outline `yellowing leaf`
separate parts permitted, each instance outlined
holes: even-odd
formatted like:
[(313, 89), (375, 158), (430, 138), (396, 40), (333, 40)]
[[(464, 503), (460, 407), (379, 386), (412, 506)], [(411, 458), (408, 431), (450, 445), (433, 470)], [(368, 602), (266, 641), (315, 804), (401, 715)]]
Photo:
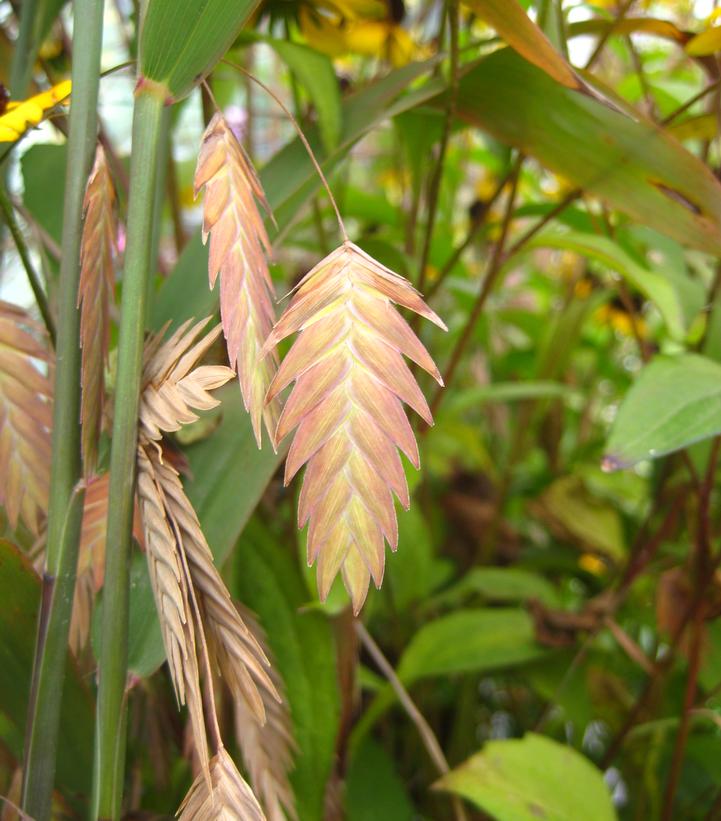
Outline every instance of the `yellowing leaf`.
[(555, 49), (544, 33), (529, 17), (516, 0), (464, 0), (464, 4), (496, 30), (500, 37), (527, 60), (540, 68), (560, 83), (570, 88), (578, 88), (580, 84), (571, 67)]
[(318, 50), (332, 57), (339, 57), (346, 54), (351, 54), (388, 59), (395, 68), (404, 65), (419, 56), (419, 48), (410, 35), (401, 25), (385, 20), (357, 20), (314, 14), (302, 8), (300, 18), (301, 29), (309, 45)]
[(686, 44), (685, 51), (692, 56), (706, 56), (712, 54), (721, 49), (721, 26), (712, 26), (694, 37)]
[(71, 81), (66, 80), (39, 94), (33, 96), (24, 101), (9, 103), (5, 114), (0, 117), (0, 142), (13, 142), (17, 140), (32, 126), (39, 124), (47, 112), (60, 102), (65, 102), (71, 92)]

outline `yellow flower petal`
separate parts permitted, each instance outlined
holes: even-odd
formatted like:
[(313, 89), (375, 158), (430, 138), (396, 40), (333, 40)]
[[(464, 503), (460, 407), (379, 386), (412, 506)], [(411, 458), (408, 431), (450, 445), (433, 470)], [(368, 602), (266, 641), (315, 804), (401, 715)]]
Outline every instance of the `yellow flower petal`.
[(25, 100), (8, 104), (6, 112), (0, 118), (0, 142), (12, 142), (17, 140), (32, 126), (37, 125), (43, 118), (47, 111), (59, 103), (64, 102), (71, 92), (71, 82), (67, 79), (49, 89)]

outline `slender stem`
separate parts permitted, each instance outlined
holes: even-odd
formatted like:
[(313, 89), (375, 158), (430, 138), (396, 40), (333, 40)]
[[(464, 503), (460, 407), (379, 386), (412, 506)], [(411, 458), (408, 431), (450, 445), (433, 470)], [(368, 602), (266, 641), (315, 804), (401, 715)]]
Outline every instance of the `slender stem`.
[(615, 20), (609, 24), (602, 34), (594, 50), (584, 68), (586, 70), (590, 70), (593, 66), (603, 50), (608, 40), (614, 32), (619, 23), (622, 22), (630, 10), (635, 0), (627, 0), (620, 8)]
[(40, 0), (23, 0), (21, 7), (18, 34), (14, 47), (10, 78), (10, 89), (14, 99), (22, 99), (27, 96), (39, 44), (35, 39), (36, 21), (40, 7)]
[(27, 276), (31, 288), (53, 346), (56, 344), (56, 334), (55, 325), (51, 315), (43, 285), (36, 271), (30, 258), (29, 250), (16, 219), (13, 206), (4, 187), (0, 185), (0, 209), (12, 236)]
[(96, 818), (119, 818), (124, 768), (122, 729), (126, 705), (124, 699), (127, 671), (127, 645), (130, 548), (136, 466), (137, 426), (143, 345), (151, 249), (157, 168), (157, 160), (164, 100), (150, 87), (140, 86), (134, 108), (126, 257), (118, 348), (118, 364), (111, 451), (107, 543), (99, 672), (93, 805)]
[[(378, 667), (387, 679), (402, 706), (417, 729), (422, 742), (439, 773), (443, 775), (449, 771), (449, 764), (431, 727), (415, 704), (390, 663), (361, 621), (355, 621), (355, 627), (358, 637)], [(465, 813), (461, 804), (453, 802), (457, 818), (464, 819)]]
[(721, 81), (716, 80), (704, 88), (696, 94), (661, 120), (660, 124), (665, 126), (669, 124), (710, 93), (719, 89), (719, 85), (721, 85)]
[(706, 580), (713, 573), (709, 573), (711, 561), (710, 503), (721, 444), (721, 437), (716, 437), (713, 441), (709, 455), (704, 479), (699, 492), (698, 517), (695, 550), (695, 577), (696, 595), (699, 602), (693, 615), (689, 663), (680, 724), (674, 746), (664, 799), (662, 814), (663, 821), (672, 821), (674, 800), (679, 781), (689, 732), (702, 658), (702, 647), (704, 636), (704, 622), (706, 614), (703, 592)]
[(59, 294), (52, 442), (52, 454), (45, 572), (43, 582), (43, 600), (48, 606), (41, 614), (28, 715), (28, 741), (26, 750), (23, 790), (23, 810), (40, 821), (49, 817), (54, 776), (69, 624), (72, 605), (82, 507), (76, 489), (80, 474), (80, 372), (79, 317), (77, 303), (83, 196), (94, 153), (97, 124), (97, 105), (102, 37), (103, 5), (95, 0), (76, 0), (74, 38), (76, 56), (72, 66), (73, 93), (70, 107)]
[[(448, 387), (454, 376), (457, 368), (487, 299), (504, 261), (504, 250), (513, 213), (518, 183), (523, 157), (519, 156), (516, 162), (511, 181), (511, 186), (499, 238), (494, 248), (482, 286), (465, 327), (451, 355), (449, 363), (443, 376), (443, 384)], [(435, 414), (442, 400), (443, 391), (441, 388), (435, 395), (431, 405), (431, 412)]]
[(249, 78), (265, 91), (278, 105), (289, 118), (309, 156), (314, 167), (328, 195), (335, 214), (342, 237), (344, 242), (349, 242), (349, 238), (336, 201), (326, 177), (309, 143), (298, 122), (292, 113), (278, 96), (264, 83), (240, 65), (223, 58), (222, 62), (239, 71)]
[(447, 0), (447, 15), (450, 39), (450, 69), (449, 86), (444, 125), (435, 166), (429, 189), (427, 222), (423, 240), (419, 270), (417, 288), (422, 293), (424, 289), (427, 275), (427, 269), (438, 208), (440, 191), (446, 156), (456, 110), (459, 80), (459, 5), (458, 0)]

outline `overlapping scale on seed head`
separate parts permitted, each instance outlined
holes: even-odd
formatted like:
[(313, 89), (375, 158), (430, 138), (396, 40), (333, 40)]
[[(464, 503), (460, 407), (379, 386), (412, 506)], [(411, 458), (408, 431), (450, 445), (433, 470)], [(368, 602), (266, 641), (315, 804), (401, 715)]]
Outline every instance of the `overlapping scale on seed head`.
[(291, 302), (265, 343), (264, 354), (292, 333), (300, 333), (269, 386), (267, 401), (272, 402), (287, 385), (295, 383), (275, 429), (277, 443), (295, 428), (296, 432), (286, 460), (285, 481), (287, 485), (303, 465), (307, 465), (297, 513), (300, 528), (308, 523), (308, 562), (316, 562), (319, 593), (323, 600), (340, 570), (357, 614), (365, 599), (371, 577), (378, 588), (383, 578), (386, 541), (395, 551), (398, 535), (393, 495), (407, 508), (409, 496), (399, 450), (418, 468), (419, 460), (417, 444), (402, 404), (410, 405), (429, 425), (433, 423), (428, 405), (403, 356), (410, 358), (442, 384), (440, 373), (422, 343), (392, 304), (396, 303), (421, 315), (445, 330), (445, 326), (409, 283), (348, 241), (313, 268), (296, 287)]
[(218, 112), (210, 122), (204, 135), (194, 179), (195, 194), (204, 188), (203, 242), (210, 236), (209, 283), (212, 289), (220, 274), (220, 303), (221, 317), (230, 363), (237, 371), (244, 403), (250, 415), (257, 443), (261, 445), (261, 420), (263, 420), (272, 439), (279, 413), (278, 401), (264, 405), (264, 396), (277, 368), (278, 359), (275, 353), (260, 361), (259, 352), (275, 321), (274, 291), (267, 264), (270, 245), (257, 203), (270, 212), (261, 185), (251, 163), (222, 115)]

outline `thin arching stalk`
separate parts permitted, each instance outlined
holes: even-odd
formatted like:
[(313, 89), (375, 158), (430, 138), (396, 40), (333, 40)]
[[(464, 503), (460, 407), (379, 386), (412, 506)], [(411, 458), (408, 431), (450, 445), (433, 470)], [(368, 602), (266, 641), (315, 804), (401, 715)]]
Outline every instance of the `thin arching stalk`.
[(264, 83), (241, 66), (224, 59), (223, 62), (239, 71), (248, 77), (266, 92), (278, 105), (288, 117), (291, 122), (308, 154), (315, 169), (318, 174), (331, 202), (344, 243), (350, 241), (338, 206), (326, 177), (308, 141), (293, 114), (276, 94)]
[(12, 236), (25, 271), (39, 310), (51, 341), (54, 347), (56, 340), (55, 324), (51, 314), (42, 282), (30, 258), (29, 250), (16, 219), (13, 206), (5, 189), (0, 185), (0, 208), (7, 226)]
[(150, 84), (139, 89), (134, 108), (126, 257), (118, 348), (118, 364), (112, 435), (107, 540), (97, 716), (93, 806), (95, 817), (114, 819), (119, 818), (124, 769), (129, 587), (129, 565), (136, 467), (137, 423), (148, 284), (151, 261), (156, 181), (164, 97)]
[(449, 86), (443, 131), (428, 195), (428, 213), (421, 255), (417, 287), (419, 291), (423, 292), (426, 280), (426, 274), (436, 219), (447, 150), (450, 139), (453, 120), (455, 116), (459, 79), (459, 0), (447, 0), (447, 15), (450, 38), (450, 71)]
[(70, 113), (59, 295), (52, 443), (52, 456), (46, 554), (42, 601), (29, 713), (23, 789), (23, 810), (40, 821), (49, 817), (54, 780), (60, 713), (69, 625), (73, 596), (83, 495), (77, 489), (80, 473), (80, 373), (79, 318), (77, 302), (83, 195), (94, 152), (97, 127), (97, 106), (102, 37), (103, 5), (93, 0), (77, 0), (75, 4), (74, 59), (72, 69), (73, 92)]

